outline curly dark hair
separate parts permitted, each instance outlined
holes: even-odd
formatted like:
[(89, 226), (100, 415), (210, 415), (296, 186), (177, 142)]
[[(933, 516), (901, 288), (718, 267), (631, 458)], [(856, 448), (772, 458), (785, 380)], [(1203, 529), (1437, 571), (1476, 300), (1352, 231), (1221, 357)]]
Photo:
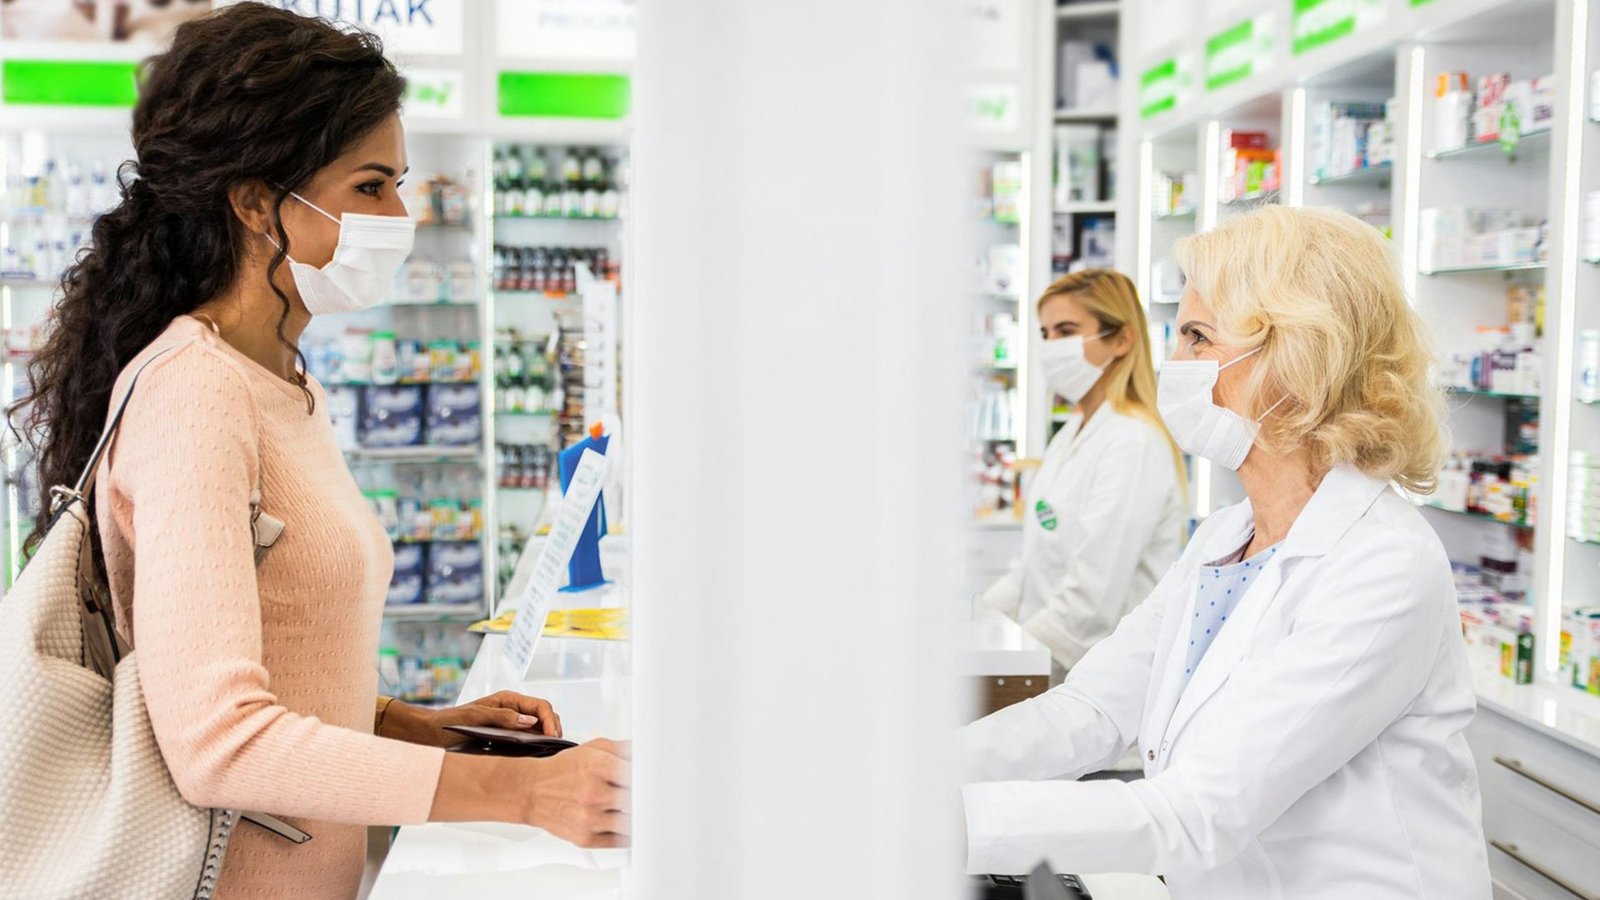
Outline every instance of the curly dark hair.
[(258, 178), (275, 189), (274, 217), (279, 246), (266, 271), (283, 306), (277, 337), (295, 353), (297, 374), (312, 412), (303, 356), (284, 334), (291, 301), (275, 284), (275, 274), (289, 254), (289, 238), (277, 216), (286, 197), (399, 110), (406, 84), (370, 33), (338, 30), (327, 22), (256, 3), (239, 3), (179, 26), (169, 50), (144, 62), (131, 130), (135, 157), (118, 167), (119, 204), (93, 222), (90, 244), (63, 276), (46, 344), (29, 365), (30, 392), (13, 407), (38, 464), (41, 504), (28, 549), (41, 540), (50, 518), (50, 487), (73, 484), (89, 459), (105, 423), (115, 381), (123, 368), (179, 316), (190, 313), (231, 286), (238, 277), (250, 236), (232, 210), (228, 192), (237, 185)]

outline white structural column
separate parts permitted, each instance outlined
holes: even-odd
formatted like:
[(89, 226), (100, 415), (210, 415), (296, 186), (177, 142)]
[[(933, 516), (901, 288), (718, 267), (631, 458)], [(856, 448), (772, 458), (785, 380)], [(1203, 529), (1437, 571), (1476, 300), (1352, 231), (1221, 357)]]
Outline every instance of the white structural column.
[(704, 900), (960, 896), (959, 795), (944, 770), (950, 729), (966, 706), (955, 677), (953, 601), (961, 562), (966, 406), (964, 286), (969, 278), (969, 172), (960, 152), (956, 3), (834, 0), (650, 0), (640, 3), (633, 208), (634, 262), (623, 301), (629, 336), (625, 405), (632, 440), (636, 818), (632, 897)]

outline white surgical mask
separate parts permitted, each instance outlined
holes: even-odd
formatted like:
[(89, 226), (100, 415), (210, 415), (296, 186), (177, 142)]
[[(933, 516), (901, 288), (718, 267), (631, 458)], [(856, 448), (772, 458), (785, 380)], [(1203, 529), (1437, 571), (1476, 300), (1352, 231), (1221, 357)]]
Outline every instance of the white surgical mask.
[(1051, 390), (1073, 403), (1079, 402), (1097, 382), (1103, 370), (1086, 360), (1084, 349), (1085, 341), (1098, 339), (1114, 332), (1109, 330), (1089, 337), (1075, 336), (1047, 340), (1042, 343), (1040, 358), (1043, 372), (1047, 383)]
[[(291, 196), (340, 225), (339, 239), (331, 260), (321, 269), (289, 258), (291, 275), (309, 312), (315, 316), (367, 310), (382, 302), (393, 286), (397, 273), (413, 248), (416, 223), (408, 216), (382, 216), (346, 212), (338, 219), (293, 191)], [(271, 234), (267, 238), (279, 246)]]
[[(1157, 407), (1177, 445), (1188, 454), (1205, 458), (1230, 470), (1237, 470), (1254, 444), (1261, 420), (1251, 421), (1232, 410), (1217, 405), (1213, 400), (1213, 390), (1221, 370), (1259, 352), (1261, 348), (1257, 347), (1220, 366), (1215, 360), (1177, 360), (1164, 362), (1158, 377)], [(1262, 418), (1282, 403), (1285, 396), (1262, 414)]]

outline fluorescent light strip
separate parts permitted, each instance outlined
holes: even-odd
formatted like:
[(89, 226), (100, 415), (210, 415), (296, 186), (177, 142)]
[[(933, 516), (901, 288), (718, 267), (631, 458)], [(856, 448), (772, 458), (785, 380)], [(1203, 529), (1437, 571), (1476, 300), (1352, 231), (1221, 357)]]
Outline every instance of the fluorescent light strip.
[[(1027, 305), (1033, 294), (1032, 277), (1034, 266), (1032, 251), (1033, 212), (1031, 205), (1031, 173), (1032, 157), (1030, 152), (1024, 150), (1020, 153), (1021, 185), (1019, 218), (1021, 223), (1019, 230), (1022, 256), (1024, 264), (1021, 274), (1022, 283), (1018, 301), (1017, 320), (1024, 333), (1025, 348), (1032, 348), (1034, 340)], [(1028, 457), (1030, 450), (1027, 442), (1029, 414), (1029, 373), (1035, 364), (1032, 353), (1024, 348), (1024, 361), (1017, 369), (1017, 403), (1012, 412), (1018, 458)]]
[(1151, 296), (1150, 269), (1152, 262), (1152, 232), (1151, 219), (1153, 212), (1153, 200), (1152, 195), (1154, 184), (1153, 143), (1148, 137), (1139, 143), (1141, 188), (1138, 195), (1136, 250), (1136, 288), (1147, 310), (1151, 307)]
[(1407, 86), (1406, 135), (1403, 150), (1404, 167), (1402, 206), (1402, 220), (1405, 226), (1402, 231), (1400, 252), (1402, 283), (1408, 300), (1414, 307), (1417, 302), (1419, 255), (1420, 184), (1422, 172), (1422, 108), (1425, 101), (1425, 48), (1420, 45), (1411, 47)]
[(1288, 144), (1290, 155), (1288, 170), (1290, 175), (1287, 187), (1287, 207), (1304, 207), (1304, 190), (1308, 175), (1305, 168), (1306, 148), (1306, 91), (1302, 86), (1291, 91), (1290, 106), (1290, 133)]
[(1581, 194), (1581, 141), (1585, 125), (1585, 64), (1588, 2), (1571, 2), (1569, 65), (1565, 86), (1567, 132), (1564, 163), (1561, 178), (1561, 222), (1557, 231), (1560, 243), (1556, 257), (1560, 262), (1557, 310), (1555, 376), (1552, 389), (1555, 412), (1552, 429), (1552, 444), (1541, 480), (1546, 487), (1540, 500), (1549, 548), (1541, 635), (1543, 670), (1552, 677), (1559, 670), (1559, 654), (1551, 651), (1559, 647), (1564, 587), (1568, 476), (1570, 447), (1578, 259)]
[[(1197, 213), (1197, 231), (1203, 233), (1215, 228), (1218, 220), (1220, 177), (1220, 122), (1214, 119), (1206, 122), (1202, 159), (1203, 175), (1202, 202)], [(1209, 460), (1196, 456), (1194, 469), (1195, 477), (1195, 514), (1198, 519), (1206, 519), (1212, 512), (1212, 466)]]

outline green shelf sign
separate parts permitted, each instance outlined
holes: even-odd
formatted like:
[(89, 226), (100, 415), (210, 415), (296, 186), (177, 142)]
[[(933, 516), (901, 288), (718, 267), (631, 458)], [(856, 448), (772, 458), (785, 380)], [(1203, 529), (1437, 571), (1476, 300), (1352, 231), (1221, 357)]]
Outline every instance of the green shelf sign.
[(1178, 68), (1176, 58), (1168, 58), (1147, 69), (1140, 75), (1140, 118), (1149, 118), (1175, 108), (1177, 103), (1178, 83)]
[(1294, 0), (1292, 18), (1292, 51), (1296, 56), (1322, 47), (1355, 33), (1357, 22), (1355, 4), (1350, 0)]
[(3, 81), (3, 100), (8, 105), (131, 108), (137, 100), (138, 62), (104, 62), (9, 59), (0, 63), (0, 77)]
[(505, 71), (498, 75), (498, 112), (503, 117), (522, 117), (605, 119), (621, 119), (629, 113), (631, 102), (631, 84), (628, 76), (613, 74), (526, 72)]
[(1214, 91), (1247, 78), (1254, 73), (1256, 57), (1256, 19), (1248, 19), (1212, 37), (1206, 43), (1206, 90)]

